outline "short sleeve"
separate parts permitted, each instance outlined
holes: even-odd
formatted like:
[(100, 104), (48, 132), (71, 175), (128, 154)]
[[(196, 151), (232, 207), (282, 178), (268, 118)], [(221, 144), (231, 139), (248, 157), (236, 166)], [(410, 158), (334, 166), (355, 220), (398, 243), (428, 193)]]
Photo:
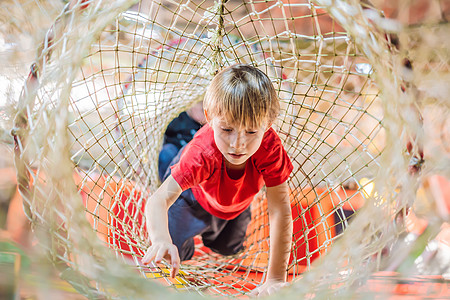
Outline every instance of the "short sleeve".
[(179, 162), (175, 164), (171, 167), (171, 175), (184, 191), (185, 190), (194, 186), (195, 186), (204, 181), (210, 177), (214, 168), (212, 163), (212, 159), (205, 157), (207, 155), (204, 150), (196, 144), (189, 143), (185, 148), (182, 153)]
[(271, 132), (267, 134), (261, 147), (254, 155), (254, 162), (256, 167), (263, 177), (266, 187), (272, 187), (284, 183), (289, 177), (293, 169), (293, 165), (284, 148), (278, 136), (273, 129), (270, 129)]

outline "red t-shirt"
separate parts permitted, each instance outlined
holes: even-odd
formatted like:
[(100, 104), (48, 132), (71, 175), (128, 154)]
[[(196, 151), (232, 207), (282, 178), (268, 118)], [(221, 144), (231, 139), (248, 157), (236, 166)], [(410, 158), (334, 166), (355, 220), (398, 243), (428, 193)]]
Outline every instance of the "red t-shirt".
[(191, 188), (194, 196), (201, 206), (210, 213), (220, 218), (229, 220), (235, 218), (247, 208), (264, 184), (268, 187), (279, 185), (287, 180), (293, 168), (292, 164), (275, 131), (271, 128), (265, 132), (260, 148), (247, 160), (243, 176), (236, 180), (230, 178), (227, 173), (223, 156), (216, 146), (212, 128), (206, 123), (196, 134), (192, 141), (187, 144), (182, 153), (179, 162), (171, 167), (171, 174), (183, 190)]

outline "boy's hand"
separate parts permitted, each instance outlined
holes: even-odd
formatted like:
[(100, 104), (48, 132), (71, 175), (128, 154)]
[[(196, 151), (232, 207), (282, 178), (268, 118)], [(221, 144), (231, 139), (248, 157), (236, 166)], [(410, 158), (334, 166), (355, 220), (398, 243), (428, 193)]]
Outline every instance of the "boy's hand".
[(288, 284), (285, 281), (272, 279), (268, 279), (264, 284), (254, 289), (250, 294), (250, 296), (255, 297), (266, 296), (271, 295), (278, 291), (280, 289)]
[(163, 258), (167, 259), (171, 264), (172, 267), (171, 276), (173, 279), (177, 275), (180, 267), (180, 260), (177, 248), (174, 244), (167, 242), (156, 242), (151, 245), (147, 250), (142, 260), (142, 263), (147, 264), (153, 261), (156, 263), (160, 263)]

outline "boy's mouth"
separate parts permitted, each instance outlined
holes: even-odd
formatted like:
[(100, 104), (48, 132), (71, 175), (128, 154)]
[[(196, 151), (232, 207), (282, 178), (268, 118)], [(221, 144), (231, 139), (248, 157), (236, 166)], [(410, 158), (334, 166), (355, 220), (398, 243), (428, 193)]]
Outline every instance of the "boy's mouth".
[(241, 154), (229, 153), (230, 156), (235, 159), (238, 159), (244, 156), (246, 154)]

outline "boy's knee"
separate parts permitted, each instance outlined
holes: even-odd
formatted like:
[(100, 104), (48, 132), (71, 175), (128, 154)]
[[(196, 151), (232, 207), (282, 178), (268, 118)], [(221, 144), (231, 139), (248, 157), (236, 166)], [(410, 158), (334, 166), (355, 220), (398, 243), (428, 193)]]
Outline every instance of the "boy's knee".
[(180, 246), (176, 245), (178, 249), (180, 260), (183, 261), (191, 259), (193, 257), (195, 250), (195, 245), (194, 240), (195, 239), (191, 238), (187, 240)]
[(244, 247), (243, 245), (244, 241), (236, 241), (233, 243), (227, 242), (229, 243), (224, 243), (224, 242), (220, 240), (215, 240), (217, 241), (213, 241), (207, 242), (203, 241), (204, 245), (209, 248), (214, 252), (227, 256), (236, 254), (240, 252)]

